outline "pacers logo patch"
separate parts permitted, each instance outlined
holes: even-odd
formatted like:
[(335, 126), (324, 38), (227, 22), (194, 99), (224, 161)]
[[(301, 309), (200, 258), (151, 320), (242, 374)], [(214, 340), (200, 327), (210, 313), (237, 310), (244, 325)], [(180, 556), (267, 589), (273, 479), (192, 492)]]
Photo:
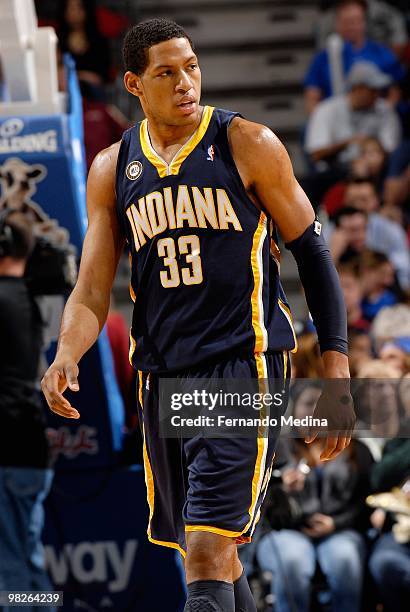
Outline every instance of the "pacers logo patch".
[(131, 161), (133, 162), (129, 163), (126, 169), (126, 176), (131, 180), (137, 180), (140, 176), (142, 172), (143, 168), (142, 163), (139, 161)]

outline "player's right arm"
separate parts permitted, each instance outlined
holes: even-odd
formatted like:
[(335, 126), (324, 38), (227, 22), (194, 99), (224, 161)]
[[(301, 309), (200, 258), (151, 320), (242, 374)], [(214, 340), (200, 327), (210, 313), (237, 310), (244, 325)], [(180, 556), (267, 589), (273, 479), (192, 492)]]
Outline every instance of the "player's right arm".
[(88, 227), (83, 246), (78, 280), (66, 304), (63, 315), (56, 356), (40, 383), (50, 409), (57, 414), (70, 418), (78, 418), (79, 414), (63, 395), (68, 386), (72, 391), (78, 391), (78, 364), (81, 358), (94, 343), (103, 327), (108, 314), (111, 290), (119, 260), (124, 244), (121, 234), (116, 212), (115, 179), (118, 154), (120, 143), (116, 143), (96, 156), (88, 175), (87, 192)]

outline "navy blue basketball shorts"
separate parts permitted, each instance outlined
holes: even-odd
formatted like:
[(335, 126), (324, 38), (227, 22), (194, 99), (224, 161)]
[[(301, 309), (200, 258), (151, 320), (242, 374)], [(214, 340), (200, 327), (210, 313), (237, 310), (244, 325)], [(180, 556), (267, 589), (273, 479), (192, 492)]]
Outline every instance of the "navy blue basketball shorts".
[[(200, 435), (190, 438), (168, 438), (159, 436), (159, 383), (161, 375), (138, 372), (138, 405), (140, 421), (144, 439), (143, 453), (149, 512), (148, 537), (151, 542), (177, 549), (184, 557), (186, 549), (186, 533), (197, 531), (210, 532), (235, 539), (238, 544), (249, 542), (260, 517), (262, 504), (271, 475), (275, 447), (279, 433), (250, 437), (204, 437)], [(288, 352), (260, 353), (250, 357), (231, 357), (206, 366), (199, 366), (183, 375), (194, 378), (217, 379), (224, 378), (259, 379), (257, 383), (271, 379), (279, 380), (288, 383), (290, 374)], [(285, 412), (287, 406), (281, 406), (280, 415)]]

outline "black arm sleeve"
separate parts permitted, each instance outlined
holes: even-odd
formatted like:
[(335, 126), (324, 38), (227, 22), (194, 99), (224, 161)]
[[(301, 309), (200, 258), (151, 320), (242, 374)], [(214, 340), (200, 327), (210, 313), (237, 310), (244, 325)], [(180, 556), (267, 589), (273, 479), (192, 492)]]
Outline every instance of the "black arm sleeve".
[(305, 290), (306, 300), (313, 319), (314, 324), (317, 330), (321, 352), (332, 350), (347, 354), (347, 324), (346, 309), (338, 275), (331, 257), (328, 245), (321, 234), (321, 224), (315, 220), (300, 237), (284, 245), (292, 252), (297, 264), (301, 281)]

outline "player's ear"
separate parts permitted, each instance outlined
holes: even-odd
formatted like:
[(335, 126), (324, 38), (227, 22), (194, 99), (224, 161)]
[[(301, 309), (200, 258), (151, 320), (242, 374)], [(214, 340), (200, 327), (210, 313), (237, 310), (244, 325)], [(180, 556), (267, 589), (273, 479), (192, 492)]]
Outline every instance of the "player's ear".
[(133, 95), (139, 97), (142, 95), (142, 84), (140, 76), (137, 75), (131, 71), (127, 71), (124, 75), (124, 84), (127, 90)]

